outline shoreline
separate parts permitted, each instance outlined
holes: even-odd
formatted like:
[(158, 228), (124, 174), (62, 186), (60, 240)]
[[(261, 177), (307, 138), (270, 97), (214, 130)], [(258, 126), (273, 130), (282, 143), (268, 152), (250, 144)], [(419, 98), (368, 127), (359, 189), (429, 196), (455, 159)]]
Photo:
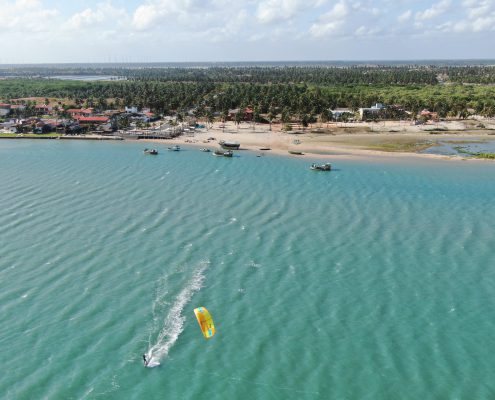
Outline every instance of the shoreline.
[[(274, 124), (272, 131), (265, 125), (257, 125), (253, 128), (253, 124), (243, 123), (238, 127), (232, 122), (228, 122), (224, 125), (217, 122), (209, 129), (198, 129), (194, 134), (184, 135), (171, 139), (132, 139), (113, 136), (94, 135), (76, 136), (0, 136), (0, 139), (69, 140), (122, 141), (191, 146), (197, 148), (206, 147), (211, 150), (218, 149), (220, 140), (235, 141), (241, 144), (240, 151), (248, 151), (264, 155), (270, 154), (279, 156), (318, 160), (338, 159), (348, 160), (399, 159), (465, 161), (494, 161), (490, 159), (453, 155), (422, 153), (413, 150), (419, 146), (419, 150), (437, 145), (441, 142), (450, 143), (466, 143), (495, 141), (495, 137), (489, 133), (449, 132), (432, 135), (427, 131), (421, 131), (393, 133), (384, 131), (347, 133), (345, 129), (338, 133), (317, 133), (313, 130), (308, 129), (305, 133), (294, 133), (281, 131), (279, 126)], [(301, 155), (290, 154), (289, 150), (305, 153)], [(380, 148), (389, 146), (392, 150), (386, 151)], [(262, 148), (270, 148), (270, 150), (259, 150)], [(410, 150), (402, 151), (403, 147)], [(216, 140), (209, 140), (212, 136)]]
[[(211, 150), (218, 149), (220, 140), (235, 141), (241, 144), (240, 151), (248, 151), (266, 155), (272, 154), (280, 156), (319, 160), (338, 159), (359, 159), (363, 160), (384, 159), (400, 159), (464, 161), (491, 161), (493, 160), (465, 156), (422, 153), (411, 151), (389, 151), (377, 150), (349, 145), (355, 140), (383, 140), (400, 141), (406, 139), (420, 142), (431, 136), (427, 133), (382, 133), (336, 134), (332, 135), (307, 133), (303, 134), (293, 134), (275, 130), (269, 131), (258, 127), (255, 131), (244, 128), (238, 130), (227, 125), (225, 129), (219, 128), (218, 123), (208, 130), (203, 129), (190, 136), (182, 136), (171, 139), (141, 139), (137, 141), (149, 143), (192, 146), (198, 148), (206, 147)], [(435, 135), (435, 140), (468, 140), (472, 142), (491, 140), (495, 140), (495, 136), (465, 133), (447, 134)], [(301, 151), (303, 155), (290, 154), (289, 151)], [(270, 150), (259, 150), (262, 148), (270, 148)], [(213, 136), (215, 140), (207, 140)], [(300, 141), (299, 145), (293, 142)]]
[(85, 136), (41, 136), (43, 135), (35, 136), (1, 136), (0, 134), (0, 139), (7, 140), (27, 140), (31, 139), (36, 140), (83, 140), (106, 141), (124, 141), (125, 139), (120, 137), (112, 136), (89, 135)]

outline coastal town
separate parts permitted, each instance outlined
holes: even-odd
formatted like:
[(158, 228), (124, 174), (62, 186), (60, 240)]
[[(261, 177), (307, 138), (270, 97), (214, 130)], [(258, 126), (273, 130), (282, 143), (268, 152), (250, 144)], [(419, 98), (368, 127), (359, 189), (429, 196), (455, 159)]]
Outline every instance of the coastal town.
[[(107, 136), (116, 136), (140, 138), (173, 138), (197, 128), (225, 127), (230, 122), (238, 129), (242, 126), (250, 126), (252, 130), (267, 128), (271, 131), (284, 131), (295, 134), (308, 132), (319, 133), (331, 133), (341, 128), (361, 128), (362, 133), (388, 131), (382, 127), (390, 127), (389, 131), (394, 132), (394, 126), (399, 123), (403, 131), (420, 130), (441, 132), (451, 130), (455, 131), (472, 130), (495, 130), (495, 119), (481, 115), (476, 115), (475, 109), (467, 109), (468, 114), (443, 118), (439, 118), (438, 113), (425, 109), (417, 113), (405, 109), (399, 105), (389, 105), (377, 103), (369, 107), (328, 109), (307, 119), (288, 118), (282, 114), (275, 111), (265, 114), (258, 113), (250, 106), (243, 108), (229, 109), (227, 113), (213, 112), (207, 109), (205, 115), (198, 114), (198, 108), (191, 108), (182, 113), (177, 110), (167, 115), (152, 112), (150, 108), (139, 108), (135, 106), (126, 106), (122, 109), (106, 109), (94, 107), (79, 107), (63, 104), (55, 99), (21, 99), (10, 103), (4, 102), (0, 103), (0, 135), (13, 134), (21, 137), (28, 134), (41, 135), (68, 135), (79, 136), (89, 134)], [(417, 129), (406, 128), (408, 125)]]
[[(416, 113), (405, 109), (399, 105), (376, 103), (368, 107), (328, 109), (308, 119), (289, 118), (273, 109), (264, 114), (257, 112), (254, 107), (234, 108), (224, 113), (195, 108), (180, 111), (176, 110), (165, 115), (153, 112), (150, 108), (129, 105), (119, 109), (111, 109), (62, 103), (59, 99), (32, 98), (0, 103), (0, 139), (42, 139), (117, 140), (170, 141), (177, 145), (215, 145), (214, 139), (241, 142), (243, 149), (254, 150), (269, 148), (274, 153), (296, 155), (308, 154), (318, 158), (325, 158), (324, 154), (358, 155), (407, 153), (430, 156), (441, 155), (475, 156), (492, 159), (492, 153), (487, 151), (470, 154), (456, 144), (467, 140), (474, 142), (484, 141), (495, 134), (495, 119), (477, 114), (475, 109), (467, 109), (468, 114), (440, 118), (437, 112), (423, 109)], [(450, 152), (441, 152), (446, 145)]]

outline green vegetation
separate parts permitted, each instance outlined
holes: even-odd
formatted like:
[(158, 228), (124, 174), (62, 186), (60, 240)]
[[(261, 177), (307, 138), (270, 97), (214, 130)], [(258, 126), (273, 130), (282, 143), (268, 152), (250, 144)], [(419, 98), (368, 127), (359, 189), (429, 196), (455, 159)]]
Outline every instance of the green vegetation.
[(486, 159), (494, 159), (495, 161), (495, 153), (477, 153), (473, 155), (477, 158)]
[(334, 86), (309, 86), (305, 84), (248, 84), (244, 83), (226, 84), (147, 81), (89, 82), (34, 79), (0, 79), (0, 98), (4, 101), (29, 97), (45, 97), (65, 99), (72, 104), (106, 108), (121, 107), (132, 104), (141, 107), (150, 107), (154, 112), (165, 113), (196, 107), (201, 114), (207, 108), (214, 112), (222, 112), (229, 109), (250, 105), (257, 107), (259, 113), (267, 113), (271, 107), (274, 112), (286, 114), (290, 119), (297, 118), (302, 119), (304, 115), (319, 116), (326, 110), (337, 107), (347, 107), (355, 110), (359, 107), (368, 106), (377, 102), (388, 104), (398, 104), (411, 112), (416, 113), (425, 108), (439, 113), (439, 117), (467, 115), (468, 108), (487, 116), (495, 116), (495, 86), (477, 86), (455, 85), (442, 86), (422, 85), (401, 86), (385, 85), (364, 86), (360, 85)]
[[(377, 102), (397, 106), (388, 108), (389, 113), (383, 117), (394, 119), (405, 118), (404, 110), (410, 111), (414, 117), (424, 108), (437, 113), (441, 117), (455, 117), (466, 118), (472, 113), (491, 117), (495, 116), (495, 86), (477, 84), (495, 82), (495, 68), (488, 66), (470, 67), (448, 66), (328, 66), (167, 68), (61, 67), (23, 67), (10, 70), (0, 68), (0, 74), (19, 77), (0, 80), (0, 99), (4, 101), (30, 97), (55, 98), (60, 100), (60, 108), (70, 105), (93, 107), (98, 109), (121, 108), (126, 105), (151, 108), (156, 113), (186, 115), (187, 110), (194, 109), (195, 115), (211, 121), (215, 112), (225, 117), (227, 110), (249, 106), (253, 107), (256, 119), (262, 121), (261, 115), (269, 115), (269, 122), (280, 120), (285, 123), (297, 120), (307, 125), (318, 119), (324, 122), (332, 119), (327, 110), (339, 107), (348, 107), (354, 112), (360, 107), (368, 107)], [(38, 78), (42, 76), (69, 74), (104, 74), (125, 77), (125, 80), (109, 81), (74, 81)], [(445, 81), (449, 84), (438, 83)]]
[(385, 142), (373, 144), (369, 144), (364, 148), (372, 150), (377, 150), (389, 152), (419, 152), (427, 149), (435, 145), (430, 142), (426, 142), (422, 141), (423, 142), (410, 141), (412, 142)]
[(454, 146), (454, 148), (457, 152), (461, 154), (465, 154), (471, 156), (475, 158), (486, 159), (495, 159), (495, 153), (489, 153), (475, 152), (471, 152), (460, 146)]

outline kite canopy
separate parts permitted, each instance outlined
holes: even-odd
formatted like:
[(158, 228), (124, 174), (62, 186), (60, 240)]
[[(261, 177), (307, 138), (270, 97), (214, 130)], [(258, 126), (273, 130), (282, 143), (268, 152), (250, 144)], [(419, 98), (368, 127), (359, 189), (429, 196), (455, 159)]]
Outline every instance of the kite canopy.
[(215, 335), (215, 327), (211, 316), (207, 309), (203, 307), (197, 307), (194, 311), (196, 318), (200, 326), (202, 333), (207, 340)]

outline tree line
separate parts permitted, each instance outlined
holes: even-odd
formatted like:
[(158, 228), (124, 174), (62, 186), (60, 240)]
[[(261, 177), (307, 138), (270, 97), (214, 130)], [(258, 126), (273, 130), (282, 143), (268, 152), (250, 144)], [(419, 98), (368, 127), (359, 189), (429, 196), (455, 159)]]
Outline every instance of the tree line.
[(360, 107), (368, 107), (378, 102), (404, 109), (416, 114), (424, 108), (438, 113), (440, 117), (454, 116), (466, 116), (470, 113), (482, 114), (490, 117), (495, 116), (495, 86), (485, 85), (463, 85), (459, 84), (443, 85), (389, 85), (385, 84), (367, 85), (358, 84), (338, 85), (319, 85), (303, 83), (272, 83), (182, 82), (142, 79), (108, 82), (90, 82), (19, 78), (0, 80), (0, 100), (8, 102), (18, 103), (27, 102), (19, 99), (29, 97), (56, 98), (67, 107), (77, 106), (94, 107), (101, 110), (121, 108), (132, 105), (140, 108), (148, 107), (156, 113), (166, 115), (186, 112), (192, 108), (223, 115), (230, 109), (251, 106), (260, 114), (275, 114), (288, 113), (295, 118), (302, 118), (306, 115), (319, 115), (327, 110), (339, 107), (345, 107), (355, 111)]

